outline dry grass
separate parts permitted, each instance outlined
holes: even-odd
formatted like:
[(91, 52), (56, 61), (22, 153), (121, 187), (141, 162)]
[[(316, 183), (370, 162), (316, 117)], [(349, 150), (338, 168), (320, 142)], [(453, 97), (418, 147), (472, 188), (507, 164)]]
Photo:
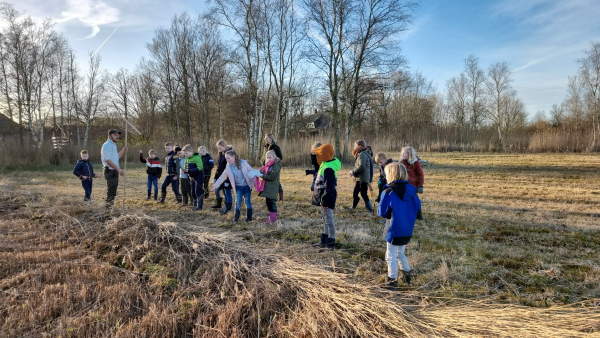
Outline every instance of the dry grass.
[[(126, 209), (116, 209), (111, 216), (103, 213), (100, 202), (81, 204), (82, 191), (76, 179), (66, 172), (5, 172), (0, 181), (1, 196), (0, 217), (0, 336), (148, 336), (155, 337), (206, 336), (224, 337), (269, 336), (367, 337), (380, 336), (498, 336), (594, 336), (600, 331), (598, 249), (599, 245), (600, 179), (596, 175), (600, 160), (598, 156), (424, 154), (434, 165), (426, 168), (425, 221), (419, 223), (407, 253), (417, 275), (413, 286), (394, 293), (376, 287), (385, 269), (379, 221), (364, 212), (342, 210), (350, 201), (351, 183), (340, 173), (340, 198), (336, 215), (340, 244), (334, 252), (317, 253), (308, 246), (322, 230), (316, 210), (308, 205), (309, 178), (299, 169), (284, 169), (286, 200), (280, 207), (280, 220), (274, 228), (258, 222), (233, 225), (209, 210), (197, 213), (143, 201), (145, 177), (139, 168), (129, 174)], [(252, 197), (258, 218), (266, 218), (264, 200)], [(94, 195), (98, 200), (104, 193), (103, 181), (97, 180)]]

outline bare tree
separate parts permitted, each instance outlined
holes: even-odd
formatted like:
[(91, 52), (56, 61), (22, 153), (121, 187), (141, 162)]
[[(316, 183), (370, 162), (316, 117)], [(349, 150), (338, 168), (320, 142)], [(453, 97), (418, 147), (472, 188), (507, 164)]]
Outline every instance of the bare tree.
[(511, 127), (508, 110), (506, 105), (512, 102), (511, 99), (513, 92), (511, 84), (512, 80), (512, 73), (506, 62), (499, 62), (491, 65), (488, 69), (488, 72), (485, 84), (486, 85), (487, 93), (490, 98), (489, 107), (487, 116), (492, 122), (498, 134), (498, 144), (499, 150), (502, 150), (504, 138), (506, 137), (506, 133)]
[(592, 42), (589, 50), (584, 50), (585, 57), (577, 61), (580, 64), (579, 75), (587, 92), (586, 98), (587, 98), (589, 109), (593, 122), (593, 146), (597, 146), (597, 132), (600, 132), (600, 42)]
[(87, 146), (91, 122), (98, 114), (100, 105), (103, 101), (105, 92), (105, 87), (104, 83), (107, 82), (107, 78), (102, 79), (101, 62), (101, 58), (99, 54), (90, 54), (90, 57), (88, 61), (88, 71), (84, 78), (84, 84), (80, 99), (82, 110), (82, 114), (85, 119), (85, 123), (86, 127), (84, 135), (83, 147)]
[(479, 66), (479, 59), (475, 56), (471, 54), (465, 61), (465, 68), (464, 72), (467, 79), (467, 90), (470, 97), (470, 102), (469, 106), (470, 110), (470, 115), (468, 119), (473, 133), (470, 140), (474, 140), (477, 136), (478, 130), (483, 121), (485, 109), (484, 95), (485, 85), (485, 75), (483, 70)]
[(464, 73), (461, 73), (458, 77), (454, 77), (446, 81), (446, 97), (448, 102), (448, 106), (453, 118), (455, 126), (455, 142), (458, 143), (464, 142), (463, 135), (465, 129), (468, 103), (468, 80)]
[(577, 76), (568, 76), (568, 87), (567, 96), (565, 100), (565, 107), (572, 121), (571, 126), (572, 129), (571, 134), (575, 136), (575, 150), (580, 150), (580, 130), (583, 118), (585, 104), (584, 106), (583, 97), (584, 83), (581, 77)]

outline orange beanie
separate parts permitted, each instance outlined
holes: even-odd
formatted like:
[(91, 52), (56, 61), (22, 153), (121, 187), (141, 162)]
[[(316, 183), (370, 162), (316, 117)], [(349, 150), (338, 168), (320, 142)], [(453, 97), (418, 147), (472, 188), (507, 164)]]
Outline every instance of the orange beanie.
[(319, 147), (312, 152), (316, 155), (318, 164), (319, 164), (320, 166), (323, 161), (329, 161), (333, 159), (334, 153), (334, 149), (332, 145), (327, 143)]

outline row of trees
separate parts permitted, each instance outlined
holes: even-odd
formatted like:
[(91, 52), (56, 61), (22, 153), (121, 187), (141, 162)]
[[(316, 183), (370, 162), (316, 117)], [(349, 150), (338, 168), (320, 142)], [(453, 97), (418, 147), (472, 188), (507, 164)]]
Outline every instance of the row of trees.
[[(408, 71), (400, 49), (399, 34), (407, 29), (417, 3), (401, 0), (210, 0), (208, 13), (193, 16), (185, 12), (174, 17), (169, 26), (156, 29), (153, 39), (147, 43), (149, 58), (142, 58), (134, 69), (120, 69), (112, 74), (103, 68), (100, 55), (91, 53), (86, 63), (79, 65), (66, 39), (55, 32), (51, 21), (37, 23), (7, 3), (0, 4), (0, 15), (5, 24), (0, 35), (1, 88), (4, 114), (21, 125), (20, 142), (27, 136), (37, 148), (48, 140), (48, 129), (65, 131), (75, 125), (75, 135), (62, 132), (59, 137), (87, 146), (91, 127), (113, 125), (120, 115), (133, 120), (140, 128), (146, 142), (157, 140), (177, 140), (181, 142), (211, 143), (218, 138), (244, 138), (247, 142), (247, 156), (255, 159), (259, 156), (262, 134), (273, 132), (285, 148), (288, 138), (305, 135), (306, 117), (316, 109), (330, 120), (327, 136), (340, 156), (348, 158), (353, 134), (369, 139), (391, 139), (389, 146), (445, 144), (500, 150), (514, 145), (510, 136), (517, 131), (533, 133), (554, 129), (593, 130), (593, 145), (600, 128), (598, 75), (600, 47), (596, 42), (580, 62), (580, 73), (569, 79), (569, 95), (563, 104), (553, 108), (551, 121), (536, 119), (535, 127), (527, 124), (525, 106), (512, 86), (512, 73), (507, 63), (499, 62), (483, 68), (473, 54), (466, 59), (464, 72), (446, 82), (445, 93), (438, 92), (432, 82), (417, 71)], [(590, 149), (582, 146), (571, 150)]]

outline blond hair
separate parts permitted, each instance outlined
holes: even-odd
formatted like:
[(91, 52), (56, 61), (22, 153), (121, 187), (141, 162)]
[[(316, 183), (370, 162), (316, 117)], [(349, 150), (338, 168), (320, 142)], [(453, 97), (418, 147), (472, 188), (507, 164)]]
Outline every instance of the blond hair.
[(317, 142), (313, 143), (313, 144), (311, 148), (311, 151), (313, 151), (323, 145), (322, 144), (321, 142)]
[(80, 155), (88, 154), (88, 150), (81, 150)]
[(234, 150), (228, 150), (225, 154), (225, 156), (233, 157), (235, 160), (235, 164), (237, 168), (241, 170), (240, 162), (240, 158), (236, 151)]
[(375, 155), (375, 158), (378, 163), (381, 160), (387, 160), (387, 156), (382, 152), (380, 152)]
[(148, 152), (149, 155), (154, 154), (156, 154), (156, 151), (154, 149), (150, 149)]
[(268, 157), (270, 153), (276, 160), (280, 160), (276, 154), (274, 150), (271, 150), (267, 151), (267, 152), (265, 156)]
[(182, 150), (184, 152), (193, 152), (193, 147), (189, 144), (188, 144), (184, 146)]
[(385, 170), (386, 178), (388, 182), (399, 181), (397, 180), (404, 181), (408, 180), (408, 174), (406, 168), (403, 164), (396, 162), (394, 162), (387, 165), (386, 164)]
[(413, 147), (409, 146), (405, 147), (403, 147), (401, 151), (400, 161), (402, 161), (402, 153), (403, 155), (406, 151), (408, 153), (408, 157), (407, 160), (408, 164), (412, 165), (413, 164), (419, 160), (416, 152)]
[(220, 139), (222, 140), (219, 140), (216, 144), (217, 147), (221, 146), (222, 147), (230, 147), (232, 146), (228, 145), (227, 141), (224, 140), (224, 139)]
[(205, 151), (206, 153), (207, 149), (206, 146), (201, 146), (198, 148), (198, 152)]

